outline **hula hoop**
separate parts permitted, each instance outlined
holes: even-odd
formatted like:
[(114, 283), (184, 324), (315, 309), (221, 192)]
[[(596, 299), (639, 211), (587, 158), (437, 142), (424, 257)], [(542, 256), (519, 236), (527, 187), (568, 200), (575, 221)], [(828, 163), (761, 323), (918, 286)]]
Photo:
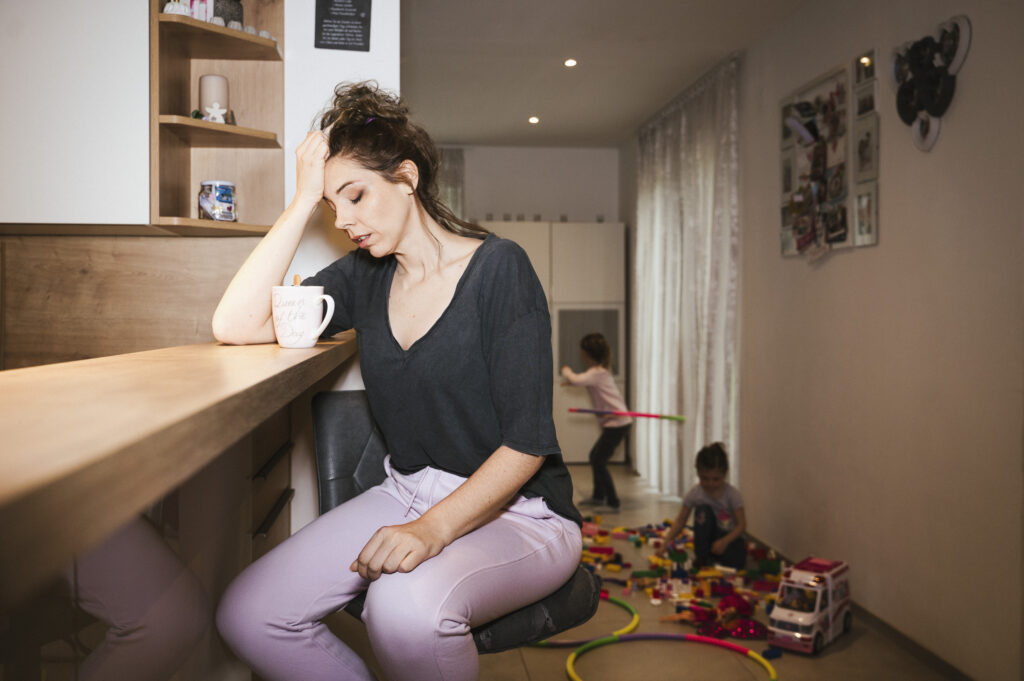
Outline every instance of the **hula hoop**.
[(545, 640), (532, 644), (537, 647), (577, 647), (595, 640), (603, 638), (616, 637), (622, 635), (628, 634), (637, 628), (639, 624), (639, 613), (631, 604), (609, 595), (601, 598), (610, 602), (623, 608), (632, 614), (632, 618), (629, 624), (622, 628), (605, 637), (598, 637), (587, 639), (554, 641), (552, 640)]
[(751, 650), (732, 643), (714, 638), (690, 634), (675, 634), (641, 633), (642, 634), (613, 635), (587, 642), (569, 655), (566, 664), (566, 671), (570, 681), (584, 681), (576, 674), (574, 666), (576, 659), (589, 651), (602, 646), (622, 642), (645, 640), (680, 640), (713, 645), (744, 654), (757, 662), (767, 671), (770, 681), (777, 681), (777, 675), (772, 665), (760, 655)]

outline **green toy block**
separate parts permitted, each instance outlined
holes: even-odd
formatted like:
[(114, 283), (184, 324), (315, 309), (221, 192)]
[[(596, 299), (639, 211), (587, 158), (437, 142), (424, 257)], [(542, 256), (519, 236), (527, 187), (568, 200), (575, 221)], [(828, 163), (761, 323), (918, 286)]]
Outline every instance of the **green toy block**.
[(632, 572), (631, 577), (635, 579), (638, 578), (660, 578), (668, 573), (664, 570), (639, 570)]

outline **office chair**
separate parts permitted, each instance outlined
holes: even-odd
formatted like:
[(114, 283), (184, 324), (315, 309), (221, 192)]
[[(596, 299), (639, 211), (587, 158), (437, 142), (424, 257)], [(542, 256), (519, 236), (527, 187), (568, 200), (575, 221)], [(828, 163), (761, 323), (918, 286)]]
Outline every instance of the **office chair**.
[[(334, 391), (317, 393), (312, 400), (320, 514), (324, 513), (385, 479), (383, 462), (386, 455), (384, 440), (372, 419), (364, 391)], [(541, 600), (473, 629), (474, 639), (479, 653), (495, 653), (535, 643), (582, 624), (591, 618), (596, 611), (600, 600), (600, 579), (581, 565), (565, 585)], [(360, 619), (364, 599), (362, 594), (344, 608), (349, 613)]]

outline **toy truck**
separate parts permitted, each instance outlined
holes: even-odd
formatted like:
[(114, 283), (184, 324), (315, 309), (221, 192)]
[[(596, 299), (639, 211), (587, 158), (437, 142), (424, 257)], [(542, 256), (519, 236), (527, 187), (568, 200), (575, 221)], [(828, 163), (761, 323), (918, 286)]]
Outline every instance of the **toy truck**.
[(841, 634), (849, 631), (852, 624), (851, 602), (848, 563), (809, 557), (785, 570), (780, 581), (775, 603), (770, 613), (767, 639), (770, 645), (806, 653), (817, 653)]

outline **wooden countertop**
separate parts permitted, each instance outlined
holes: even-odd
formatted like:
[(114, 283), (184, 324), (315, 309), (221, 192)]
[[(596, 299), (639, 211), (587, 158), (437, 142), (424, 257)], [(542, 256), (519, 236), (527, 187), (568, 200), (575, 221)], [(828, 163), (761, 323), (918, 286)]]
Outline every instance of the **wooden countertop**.
[(281, 349), (275, 344), (246, 346), (192, 345), (0, 372), (0, 607), (10, 607), (69, 563), (74, 554), (89, 547), (194, 474), (232, 444), (355, 353), (355, 335), (349, 332), (309, 349)]

